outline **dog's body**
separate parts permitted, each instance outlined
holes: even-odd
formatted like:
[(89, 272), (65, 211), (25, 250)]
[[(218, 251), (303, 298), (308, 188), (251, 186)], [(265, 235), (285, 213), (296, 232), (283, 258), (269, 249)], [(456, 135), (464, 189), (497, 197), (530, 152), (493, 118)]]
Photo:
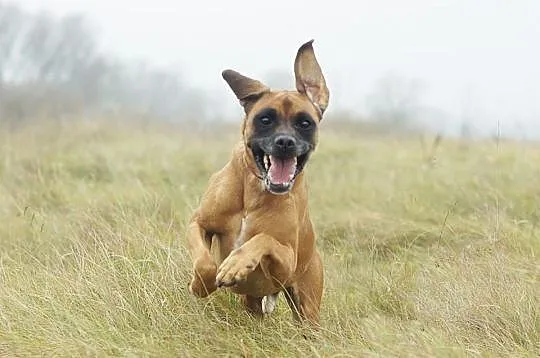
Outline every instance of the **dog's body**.
[(252, 313), (272, 312), (278, 292), (284, 291), (295, 318), (318, 324), (323, 285), (323, 270), (320, 256), (315, 246), (315, 238), (308, 210), (308, 194), (302, 169), (317, 144), (317, 127), (327, 106), (329, 94), (310, 41), (300, 48), (295, 61), (296, 91), (272, 91), (261, 83), (229, 70), (223, 71), (223, 76), (245, 109), (246, 115), (243, 127), (243, 140), (233, 149), (232, 158), (226, 166), (211, 177), (208, 188), (192, 218), (187, 231), (188, 244), (193, 260), (194, 275), (189, 288), (193, 294), (203, 298), (222, 286), (231, 287), (232, 291), (243, 296), (245, 304)]

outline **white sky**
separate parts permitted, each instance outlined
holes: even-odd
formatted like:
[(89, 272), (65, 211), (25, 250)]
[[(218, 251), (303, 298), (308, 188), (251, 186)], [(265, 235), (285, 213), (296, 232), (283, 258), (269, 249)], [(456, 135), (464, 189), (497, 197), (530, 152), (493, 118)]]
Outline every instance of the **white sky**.
[(57, 14), (79, 11), (87, 14), (99, 32), (99, 38), (105, 50), (127, 59), (141, 59), (159, 66), (178, 66), (192, 85), (206, 89), (213, 98), (233, 103), (228, 108), (239, 112), (234, 98), (219, 75), (224, 68), (232, 68), (256, 78), (262, 78), (272, 70), (283, 69), (292, 72), (292, 64), (297, 47), (306, 40), (315, 39), (315, 50), (325, 73), (332, 97), (329, 109), (336, 108), (364, 109), (365, 97), (379, 78), (392, 71), (405, 77), (422, 80), (427, 87), (421, 102), (439, 108), (447, 114), (439, 125), (449, 128), (458, 126), (464, 117), (469, 118), (477, 129), (491, 133), (499, 122), (503, 133), (518, 130), (540, 136), (540, 0), (472, 0), (452, 1), (418, 0), (297, 1), (289, 0), (256, 1), (206, 0), (193, 1), (171, 0), (15, 0), (26, 9), (46, 9)]

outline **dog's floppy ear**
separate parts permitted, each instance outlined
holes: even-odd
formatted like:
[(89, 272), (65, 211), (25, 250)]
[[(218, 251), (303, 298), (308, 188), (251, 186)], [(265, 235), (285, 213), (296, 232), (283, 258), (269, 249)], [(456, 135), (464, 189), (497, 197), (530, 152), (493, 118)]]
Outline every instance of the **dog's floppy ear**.
[(312, 44), (314, 40), (310, 40), (301, 46), (298, 50), (294, 65), (294, 69), (296, 81), (296, 87), (299, 92), (307, 95), (310, 100), (318, 107), (322, 115), (327, 107), (329, 99), (329, 92), (321, 68), (316, 59)]
[(270, 88), (269, 88), (259, 81), (247, 77), (233, 70), (228, 69), (222, 72), (222, 76), (228, 84), (244, 108), (246, 113), (248, 113), (253, 103), (257, 100), (264, 94), (270, 91)]

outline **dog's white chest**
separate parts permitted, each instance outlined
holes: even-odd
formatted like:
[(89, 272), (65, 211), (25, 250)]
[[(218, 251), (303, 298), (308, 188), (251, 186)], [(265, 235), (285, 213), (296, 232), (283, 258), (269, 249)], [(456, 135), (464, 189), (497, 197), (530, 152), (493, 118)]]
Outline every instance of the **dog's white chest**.
[(234, 243), (233, 248), (234, 249), (236, 249), (243, 245), (243, 244), (245, 241), (245, 235), (247, 224), (248, 217), (246, 216), (242, 218), (241, 224), (240, 231)]

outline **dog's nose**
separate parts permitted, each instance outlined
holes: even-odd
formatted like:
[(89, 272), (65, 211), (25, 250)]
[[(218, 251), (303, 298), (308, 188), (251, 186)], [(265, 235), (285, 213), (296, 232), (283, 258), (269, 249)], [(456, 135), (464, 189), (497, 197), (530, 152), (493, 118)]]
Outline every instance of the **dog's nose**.
[(275, 138), (274, 142), (275, 146), (281, 151), (286, 152), (294, 150), (296, 146), (296, 139), (293, 137), (289, 135), (279, 135)]

